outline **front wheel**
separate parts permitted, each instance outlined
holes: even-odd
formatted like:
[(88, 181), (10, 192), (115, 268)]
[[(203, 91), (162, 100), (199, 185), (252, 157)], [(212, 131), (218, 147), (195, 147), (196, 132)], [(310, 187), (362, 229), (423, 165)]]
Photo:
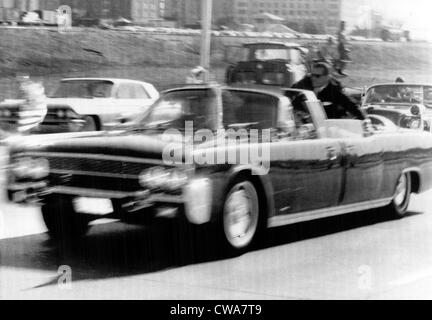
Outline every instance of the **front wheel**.
[(45, 201), (41, 208), (43, 219), (50, 235), (54, 239), (62, 241), (68, 241), (79, 237), (85, 234), (89, 227), (89, 220), (82, 214), (75, 211), (72, 203), (73, 199), (72, 197), (64, 196), (50, 196)]
[(85, 116), (84, 118), (85, 122), (83, 127), (82, 130), (83, 131), (96, 131), (98, 130), (98, 126), (96, 121), (94, 117), (90, 116)]
[(399, 219), (405, 216), (407, 211), (410, 200), (411, 190), (411, 177), (409, 173), (402, 173), (397, 182), (395, 190), (392, 201), (388, 207), (387, 206), (387, 211), (391, 218), (395, 218)]
[(252, 183), (246, 179), (235, 183), (229, 190), (225, 198), (223, 209), (222, 222), (224, 242), (232, 252), (239, 253), (248, 249), (256, 239), (260, 230), (259, 217), (260, 213), (259, 200), (256, 189)]

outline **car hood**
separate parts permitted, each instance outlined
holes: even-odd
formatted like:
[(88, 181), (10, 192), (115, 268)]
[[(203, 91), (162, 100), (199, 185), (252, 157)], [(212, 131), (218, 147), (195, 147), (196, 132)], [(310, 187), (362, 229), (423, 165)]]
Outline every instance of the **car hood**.
[[(115, 114), (120, 112), (123, 103), (128, 104), (129, 108), (130, 108), (129, 102), (124, 102), (111, 98), (88, 98), (90, 99), (82, 98), (47, 98), (46, 100), (48, 109), (55, 109), (60, 106), (65, 107), (69, 106), (76, 112), (79, 114), (89, 114), (93, 113), (104, 114)], [(140, 100), (139, 104), (136, 104), (136, 107), (141, 108), (150, 106), (156, 99), (149, 99), (147, 100)]]
[(55, 98), (47, 98), (46, 100), (48, 105), (69, 105), (88, 104), (90, 105), (96, 103), (101, 103), (105, 100), (107, 99), (103, 98)]
[[(145, 159), (163, 160), (163, 155), (167, 155), (172, 149), (183, 150), (184, 145), (179, 135), (159, 134), (146, 134), (123, 131), (107, 131), (103, 132), (88, 132), (29, 136), (17, 138), (12, 138), (7, 141), (11, 154), (24, 152), (65, 153), (85, 155), (86, 154), (129, 157), (135, 157)], [(185, 155), (181, 152), (175, 153), (176, 161), (183, 161)]]

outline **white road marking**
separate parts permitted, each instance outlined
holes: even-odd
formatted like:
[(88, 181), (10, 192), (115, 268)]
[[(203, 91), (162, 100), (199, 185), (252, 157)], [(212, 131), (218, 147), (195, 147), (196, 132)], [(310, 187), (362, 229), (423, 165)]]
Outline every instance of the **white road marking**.
[(427, 269), (420, 271), (410, 274), (407, 275), (392, 281), (389, 284), (393, 286), (399, 286), (408, 284), (427, 278), (432, 277), (432, 269)]

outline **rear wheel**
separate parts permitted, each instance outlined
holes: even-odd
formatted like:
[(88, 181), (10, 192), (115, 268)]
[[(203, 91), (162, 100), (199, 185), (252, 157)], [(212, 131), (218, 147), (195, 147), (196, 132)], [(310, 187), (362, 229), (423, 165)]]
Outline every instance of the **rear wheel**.
[(259, 213), (260, 215), (259, 199), (254, 185), (249, 180), (242, 180), (233, 184), (226, 195), (223, 207), (222, 221), (223, 235), (226, 246), (234, 253), (240, 253), (245, 251), (250, 248), (254, 241), (255, 241), (260, 230), (260, 220)]
[(397, 182), (395, 190), (391, 204), (387, 207), (387, 211), (391, 218), (403, 218), (406, 214), (410, 199), (411, 191), (411, 177), (409, 173), (402, 173)]
[(79, 237), (85, 234), (89, 228), (89, 220), (82, 214), (75, 212), (73, 205), (73, 198), (69, 196), (49, 196), (46, 200), (41, 209), (43, 218), (50, 235), (54, 239), (62, 241), (68, 241)]

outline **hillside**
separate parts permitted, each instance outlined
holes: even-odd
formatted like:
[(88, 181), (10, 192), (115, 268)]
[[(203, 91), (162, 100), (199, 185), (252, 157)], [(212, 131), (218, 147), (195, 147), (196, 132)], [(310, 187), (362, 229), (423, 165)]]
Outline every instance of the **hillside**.
[(20, 30), (8, 29), (0, 29), (0, 72), (5, 76), (13, 76), (16, 71), (29, 72), (35, 75), (70, 72), (109, 66), (167, 66), (186, 65), (191, 62), (197, 62), (198, 56), (187, 51), (187, 47), (179, 43), (175, 44), (165, 41), (149, 38), (144, 33), (129, 33), (92, 29), (60, 34), (55, 29), (49, 30), (25, 29)]
[[(48, 87), (59, 78), (65, 76), (110, 76), (134, 78), (152, 82), (161, 89), (177, 83), (182, 83), (188, 69), (199, 64), (199, 38), (188, 42), (164, 36), (165, 40), (147, 34), (93, 29), (78, 29), (70, 33), (60, 34), (56, 30), (20, 29), (12, 29), (0, 28), (0, 95), (7, 95), (10, 79), (17, 73), (26, 73), (43, 80)], [(377, 81), (389, 81), (400, 75), (412, 81), (432, 81), (432, 44), (424, 43), (364, 43), (356, 42), (351, 45), (353, 62), (348, 68), (351, 77), (343, 81), (348, 85), (363, 85)], [(212, 43), (213, 56), (212, 60), (213, 76), (218, 80), (223, 80), (225, 63), (222, 59), (224, 49), (220, 39), (214, 39)]]

